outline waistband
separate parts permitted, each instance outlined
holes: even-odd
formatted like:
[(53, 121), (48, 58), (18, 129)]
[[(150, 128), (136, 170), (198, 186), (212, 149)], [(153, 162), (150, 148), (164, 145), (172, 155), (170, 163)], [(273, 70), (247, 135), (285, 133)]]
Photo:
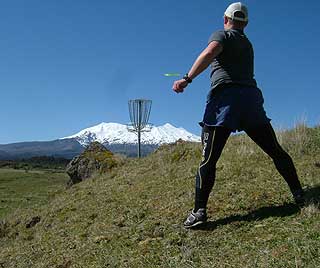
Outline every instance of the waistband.
[(258, 87), (253, 85), (249, 85), (236, 83), (227, 83), (225, 84), (220, 84), (215, 87), (215, 88), (210, 90), (209, 94), (207, 96), (207, 100), (211, 99), (211, 98), (215, 97), (220, 94), (226, 90), (231, 88), (236, 89), (242, 89), (246, 88), (250, 89), (250, 88), (254, 89), (258, 89)]

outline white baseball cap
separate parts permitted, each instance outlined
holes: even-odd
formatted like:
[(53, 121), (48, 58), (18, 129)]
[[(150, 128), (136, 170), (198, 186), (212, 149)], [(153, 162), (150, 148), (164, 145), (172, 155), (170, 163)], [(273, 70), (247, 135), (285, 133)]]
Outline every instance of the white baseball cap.
[(226, 16), (232, 19), (233, 20), (247, 22), (248, 20), (248, 10), (246, 6), (242, 3), (241, 2), (237, 2), (235, 3), (231, 3), (233, 4), (229, 5), (224, 14)]

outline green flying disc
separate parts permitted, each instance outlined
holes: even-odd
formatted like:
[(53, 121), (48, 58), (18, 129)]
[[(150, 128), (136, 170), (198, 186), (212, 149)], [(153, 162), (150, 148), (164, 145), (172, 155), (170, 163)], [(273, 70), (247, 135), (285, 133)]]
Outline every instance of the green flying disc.
[(164, 76), (171, 77), (176, 77), (181, 75), (178, 73), (167, 73), (165, 74), (164, 75)]

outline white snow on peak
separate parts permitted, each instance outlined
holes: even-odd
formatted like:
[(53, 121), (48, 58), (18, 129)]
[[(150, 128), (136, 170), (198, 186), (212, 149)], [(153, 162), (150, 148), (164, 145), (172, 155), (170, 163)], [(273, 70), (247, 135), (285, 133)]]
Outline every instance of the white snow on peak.
[[(126, 125), (115, 123), (107, 123), (103, 122), (95, 126), (81, 130), (80, 132), (70, 136), (62, 138), (61, 139), (75, 138), (79, 143), (85, 146), (94, 141), (97, 141), (101, 143), (112, 144), (133, 144), (137, 143), (137, 136), (134, 132), (129, 132)], [(153, 126), (149, 132), (143, 132), (141, 135), (141, 144), (148, 144), (159, 145), (167, 143), (172, 143), (180, 139), (187, 141), (196, 142), (200, 142), (200, 137), (193, 134), (180, 127), (180, 128), (175, 127), (168, 123), (157, 127)]]

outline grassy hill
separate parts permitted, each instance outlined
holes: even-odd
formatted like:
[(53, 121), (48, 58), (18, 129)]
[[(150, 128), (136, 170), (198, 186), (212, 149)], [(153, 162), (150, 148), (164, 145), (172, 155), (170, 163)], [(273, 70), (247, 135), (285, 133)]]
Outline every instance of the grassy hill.
[(200, 144), (184, 143), (163, 146), (150, 156), (140, 159), (126, 159), (124, 164), (107, 174), (83, 182), (57, 195), (46, 205), (28, 209), (17, 210), (0, 223), (0, 267), (51, 267), (55, 268), (124, 267), (270, 267), (320, 267), (320, 211), (319, 207), (320, 185), (320, 128), (310, 128), (300, 125), (296, 129), (280, 133), (278, 138), (292, 156), (303, 185), (306, 189), (309, 204), (300, 210), (293, 203), (286, 184), (275, 169), (271, 160), (244, 135), (234, 136), (230, 138), (218, 164), (216, 184), (208, 204), (209, 223), (200, 230), (184, 230), (182, 223), (193, 205), (194, 189), (194, 177), (201, 155)]

